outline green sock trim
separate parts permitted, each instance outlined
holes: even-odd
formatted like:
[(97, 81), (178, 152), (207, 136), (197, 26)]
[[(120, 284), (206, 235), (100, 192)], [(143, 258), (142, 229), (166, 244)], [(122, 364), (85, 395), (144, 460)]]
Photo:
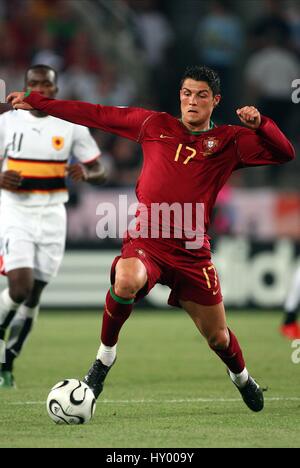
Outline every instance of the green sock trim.
[(121, 304), (132, 304), (134, 303), (134, 299), (128, 299), (130, 300), (123, 299), (119, 297), (114, 293), (113, 288), (112, 286), (110, 289), (110, 293), (113, 299), (117, 302)]
[(31, 90), (27, 90), (24, 95), (25, 98), (29, 96), (30, 96), (31, 92)]

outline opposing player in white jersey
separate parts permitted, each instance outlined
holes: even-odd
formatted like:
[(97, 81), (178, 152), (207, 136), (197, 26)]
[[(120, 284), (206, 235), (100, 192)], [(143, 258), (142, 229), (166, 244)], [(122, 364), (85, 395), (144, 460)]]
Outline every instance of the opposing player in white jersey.
[[(75, 181), (87, 181), (93, 183), (102, 183), (106, 178), (99, 159), (100, 151), (95, 141), (87, 128), (52, 117), (37, 111), (28, 112), (13, 110), (0, 115), (0, 157), (2, 161), (2, 171), (0, 175), (1, 202), (0, 209), (0, 238), (2, 242), (2, 260), (8, 280), (8, 288), (0, 293), (0, 341), (7, 335), (6, 356), (0, 370), (0, 389), (14, 387), (13, 368), (14, 359), (18, 356), (37, 316), (42, 292), (46, 285), (57, 273), (64, 254), (66, 233), (66, 214), (64, 204), (68, 199), (66, 175)], [(34, 90), (50, 98), (57, 94), (57, 72), (50, 67), (42, 65), (37, 65), (30, 68), (25, 74), (25, 85), (28, 90)], [(68, 165), (70, 155), (77, 157), (78, 163)]]

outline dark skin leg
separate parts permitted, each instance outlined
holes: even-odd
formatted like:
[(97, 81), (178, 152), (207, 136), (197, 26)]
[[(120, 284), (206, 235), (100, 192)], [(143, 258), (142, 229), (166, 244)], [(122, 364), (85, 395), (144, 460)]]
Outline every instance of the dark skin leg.
[(35, 280), (33, 274), (33, 270), (29, 268), (22, 268), (13, 270), (7, 273), (9, 288), (9, 294), (13, 301), (20, 304), (24, 302), (26, 306), (31, 307), (35, 307), (40, 301), (41, 294), (47, 283), (39, 280)]
[(34, 283), (33, 289), (31, 293), (25, 302), (25, 306), (32, 308), (36, 307), (40, 302), (40, 298), (42, 293), (44, 289), (47, 285), (47, 283), (39, 280), (35, 280)]
[[(34, 279), (32, 270), (28, 268), (24, 268), (22, 269), (17, 269), (9, 272), (8, 275), (9, 289), (11, 297), (14, 301), (21, 304), (21, 303), (30, 308), (34, 308), (39, 304), (41, 295), (43, 290), (48, 283)], [(2, 371), (12, 372), (13, 370), (14, 361), (20, 354), (26, 340), (32, 329), (34, 321), (34, 317), (29, 317), (15, 321), (13, 321), (14, 316), (12, 313), (4, 327), (1, 331), (3, 337), (7, 328), (10, 328), (9, 336), (9, 340), (13, 339), (13, 343), (10, 348), (6, 348), (6, 361), (2, 366)]]
[[(41, 295), (47, 283), (39, 280), (34, 280), (33, 275), (33, 271), (27, 267), (22, 269), (18, 269), (8, 272), (9, 294), (13, 301), (19, 304), (24, 303), (27, 307), (32, 308), (36, 307), (39, 304)], [(10, 325), (14, 318), (16, 312), (11, 311), (7, 317), (6, 321), (2, 325), (0, 329), (0, 339), (4, 339), (5, 333), (7, 329)]]

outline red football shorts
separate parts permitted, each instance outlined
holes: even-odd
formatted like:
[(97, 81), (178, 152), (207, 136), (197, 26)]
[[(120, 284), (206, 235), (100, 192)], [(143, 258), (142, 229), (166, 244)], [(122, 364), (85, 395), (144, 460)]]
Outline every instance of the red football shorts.
[(146, 284), (137, 294), (135, 301), (136, 302), (146, 296), (155, 285), (157, 283), (169, 286), (171, 292), (167, 303), (172, 306), (180, 307), (180, 300), (185, 301), (190, 301), (207, 306), (215, 305), (223, 301), (219, 279), (216, 269), (211, 261), (210, 251), (205, 249), (205, 253), (192, 250), (187, 250), (184, 246), (184, 241), (176, 239), (147, 239), (139, 238), (135, 239), (126, 239), (123, 244), (121, 255), (116, 257), (113, 262), (111, 270), (111, 283), (114, 284), (115, 280), (115, 267), (120, 258), (125, 259), (135, 257), (140, 259), (146, 268), (148, 280)]

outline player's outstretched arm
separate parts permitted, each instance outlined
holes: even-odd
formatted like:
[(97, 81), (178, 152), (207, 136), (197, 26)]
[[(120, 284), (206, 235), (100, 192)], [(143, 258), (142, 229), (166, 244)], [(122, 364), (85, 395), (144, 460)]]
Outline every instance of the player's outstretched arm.
[(16, 109), (30, 110), (35, 109), (64, 120), (90, 128), (97, 128), (135, 141), (139, 141), (144, 123), (156, 112), (140, 108), (116, 106), (105, 106), (78, 101), (50, 99), (34, 91), (29, 93), (19, 92), (13, 92), (6, 98), (12, 105)]
[(101, 114), (101, 106), (89, 103), (78, 101), (53, 99), (43, 96), (37, 92), (31, 91), (33, 92), (13, 92), (8, 95), (7, 101), (12, 104), (14, 109), (30, 110), (35, 109), (44, 112), (49, 115), (81, 125), (88, 127), (98, 128), (98, 124), (101, 119), (100, 112)]
[(291, 161), (295, 158), (295, 150), (292, 144), (288, 139), (281, 131), (274, 121), (267, 117), (261, 115), (259, 111), (253, 106), (246, 106), (237, 110), (237, 114), (244, 125), (249, 129), (254, 131), (253, 133), (246, 129), (240, 129), (237, 134), (237, 140), (238, 154), (240, 158), (241, 166), (275, 165)]

